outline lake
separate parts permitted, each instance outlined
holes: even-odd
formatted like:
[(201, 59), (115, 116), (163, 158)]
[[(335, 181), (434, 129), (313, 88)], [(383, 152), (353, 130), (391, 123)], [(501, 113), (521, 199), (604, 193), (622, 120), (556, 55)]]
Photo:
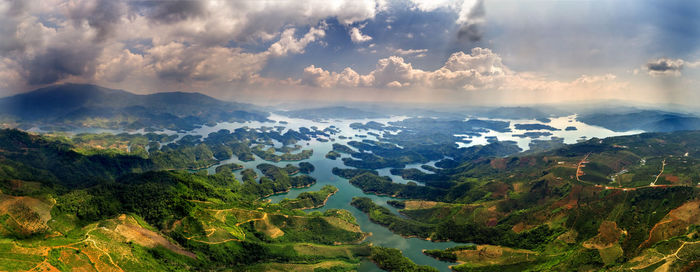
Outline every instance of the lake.
[[(375, 136), (367, 133), (372, 132), (380, 135), (384, 132), (373, 130), (357, 130), (350, 128), (350, 123), (374, 121), (384, 123), (403, 120), (406, 116), (376, 119), (312, 121), (303, 119), (290, 118), (274, 114), (269, 117), (276, 122), (219, 123), (214, 126), (206, 126), (184, 133), (178, 133), (178, 139), (185, 135), (200, 135), (205, 137), (210, 133), (225, 129), (232, 131), (240, 127), (258, 128), (262, 127), (285, 126), (283, 133), (290, 129), (298, 130), (302, 127), (310, 128), (314, 126), (321, 130), (334, 125), (340, 132), (332, 137), (334, 141), (319, 141), (315, 139), (297, 142), (304, 149), (313, 149), (313, 155), (304, 161), (312, 163), (316, 169), (310, 175), (317, 179), (317, 183), (309, 188), (293, 189), (287, 193), (270, 196), (268, 200), (276, 203), (285, 198), (294, 198), (302, 192), (319, 190), (326, 184), (335, 185), (340, 190), (330, 197), (324, 207), (308, 211), (323, 211), (329, 209), (347, 209), (353, 214), (362, 230), (372, 234), (365, 240), (375, 245), (400, 249), (406, 257), (421, 265), (428, 265), (443, 271), (450, 271), (449, 266), (455, 263), (443, 262), (425, 255), (421, 252), (426, 249), (444, 249), (462, 244), (451, 242), (433, 242), (416, 238), (407, 238), (394, 234), (386, 228), (370, 221), (367, 215), (350, 205), (352, 198), (357, 196), (368, 197), (378, 204), (388, 208), (396, 214), (396, 209), (386, 203), (392, 197), (366, 194), (343, 178), (333, 175), (331, 169), (335, 167), (347, 168), (340, 159), (332, 160), (325, 158), (325, 154), (332, 149), (333, 142), (347, 145), (348, 141), (367, 139), (376, 140)], [(560, 130), (550, 131), (553, 135), (536, 138), (542, 140), (560, 137), (568, 144), (574, 143), (584, 137), (606, 137), (639, 133), (643, 131), (614, 132), (604, 128), (589, 125), (576, 121), (576, 115), (553, 118), (547, 124), (534, 120), (479, 119), (510, 121), (510, 132), (489, 131), (478, 136), (464, 136), (464, 142), (455, 142), (462, 147), (487, 144), (488, 138), (494, 136), (501, 140), (511, 140), (516, 142), (521, 149), (526, 150), (532, 139), (513, 136), (528, 131), (515, 129), (515, 124), (545, 124)], [(268, 163), (282, 167), (290, 163), (297, 164), (302, 161), (286, 162), (267, 162), (256, 156), (254, 161), (240, 161), (235, 156), (206, 169), (212, 175), (217, 166), (232, 163), (242, 164), (245, 168), (254, 169), (259, 176), (263, 174), (255, 167), (261, 163)], [(390, 168), (378, 169), (380, 175), (391, 177), (394, 182), (406, 183), (408, 181), (389, 172)], [(383, 271), (370, 262), (363, 262), (360, 267), (359, 271)], [(125, 131), (116, 130), (86, 129), (78, 132), (103, 132), (120, 133)], [(410, 164), (407, 168), (420, 168), (421, 164)], [(564, 130), (569, 126), (575, 126), (576, 130)], [(158, 133), (174, 134), (174, 131), (163, 131)], [(241, 180), (240, 169), (234, 173)], [(143, 133), (142, 129), (128, 133)], [(359, 138), (355, 135), (365, 135), (367, 138)], [(275, 147), (280, 147), (281, 143), (275, 142)], [(426, 164), (434, 166), (435, 160)], [(338, 139), (341, 135), (348, 139)], [(288, 122), (282, 125), (279, 121)], [(350, 155), (342, 154), (344, 158)]]

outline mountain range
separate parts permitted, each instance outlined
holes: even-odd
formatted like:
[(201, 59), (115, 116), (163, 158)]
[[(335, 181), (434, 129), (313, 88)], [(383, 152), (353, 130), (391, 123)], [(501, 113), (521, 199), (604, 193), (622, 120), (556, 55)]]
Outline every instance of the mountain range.
[(125, 128), (131, 129), (148, 128), (179, 130), (188, 130), (205, 124), (226, 121), (230, 122), (247, 121), (267, 121), (267, 113), (250, 104), (222, 101), (199, 93), (169, 92), (141, 95), (121, 90), (111, 89), (89, 84), (61, 84), (38, 89), (30, 92), (0, 99), (0, 115), (5, 120), (11, 120), (23, 128), (44, 127), (61, 130), (76, 127), (91, 127), (116, 129)]

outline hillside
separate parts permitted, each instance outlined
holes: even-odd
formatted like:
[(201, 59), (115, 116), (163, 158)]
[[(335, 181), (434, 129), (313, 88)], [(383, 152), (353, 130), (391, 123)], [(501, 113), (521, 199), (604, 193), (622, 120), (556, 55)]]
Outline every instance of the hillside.
[(228, 170), (212, 175), (177, 170), (169, 171), (145, 171), (162, 167), (148, 158), (120, 154), (124, 151), (108, 149), (86, 156), (70, 140), (28, 134), (17, 130), (1, 130), (0, 135), (0, 252), (4, 261), (0, 262), (0, 271), (48, 270), (53, 271), (211, 271), (235, 267), (252, 271), (268, 271), (273, 269), (306, 271), (321, 268), (343, 271), (354, 270), (361, 259), (370, 255), (370, 247), (359, 243), (368, 235), (361, 231), (353, 216), (345, 210), (330, 209), (324, 212), (304, 213), (301, 209), (324, 206), (327, 198), (338, 189), (327, 187), (320, 191), (303, 194), (298, 198), (275, 204), (259, 199), (264, 195), (288, 190), (293, 187), (307, 187), (317, 181), (305, 175), (291, 175), (296, 169), (283, 169), (267, 164), (266, 177), (251, 177), (240, 184)]
[(700, 117), (692, 115), (679, 113), (651, 110), (638, 110), (634, 111), (609, 113), (602, 112), (590, 113), (577, 117), (579, 121), (589, 124), (604, 127), (614, 131), (621, 131), (640, 130), (652, 132), (664, 132), (690, 130), (696, 130), (700, 129)]
[[(700, 235), (698, 228), (700, 212), (700, 131), (668, 133), (653, 133), (591, 140), (542, 153), (496, 158), (481, 157), (461, 162), (457, 165), (437, 164), (447, 168), (427, 167), (434, 173), (426, 175), (415, 169), (396, 171), (404, 177), (424, 185), (394, 183), (369, 172), (361, 172), (348, 176), (350, 182), (368, 193), (391, 195), (405, 200), (391, 202), (402, 215), (396, 214), (364, 197), (353, 199), (352, 205), (368, 214), (371, 220), (401, 235), (436, 240), (445, 240), (478, 244), (473, 248), (458, 248), (426, 252), (431, 256), (464, 263), (452, 268), (457, 271), (522, 271), (621, 270), (642, 271), (662, 267), (675, 271), (698, 269), (697, 259), (700, 253)], [(338, 174), (351, 172), (338, 170)]]
[[(215, 270), (236, 265), (253, 271), (333, 269), (344, 271), (356, 269), (359, 262), (369, 258), (385, 269), (431, 269), (415, 265), (399, 251), (360, 243), (366, 237), (350, 211), (333, 209), (306, 213), (300, 210), (323, 206), (342, 184), (300, 193), (297, 198), (271, 203), (261, 199), (267, 196), (313, 185), (318, 180), (301, 172), (302, 164), (280, 167), (267, 163), (256, 164), (261, 177), (252, 168), (243, 169), (241, 183), (233, 173), (241, 167), (219, 167), (215, 174), (192, 170), (211, 165), (213, 154), (246, 154), (252, 152), (250, 143), (285, 137), (277, 132), (251, 130), (221, 131), (204, 140), (187, 136), (158, 150), (144, 147), (170, 141), (169, 136), (150, 133), (143, 135), (80, 134), (72, 138), (32, 135), (16, 130), (1, 130), (0, 137), (0, 232), (2, 253), (14, 262), (1, 265), (0, 269), (15, 271), (36, 268), (119, 270)], [(443, 149), (454, 156), (421, 169), (397, 168), (389, 171), (411, 182), (398, 183), (371, 170), (335, 168), (332, 172), (366, 193), (396, 197), (388, 201), (400, 214), (366, 197), (354, 197), (350, 204), (368, 215), (370, 220), (402, 236), (477, 244), (423, 252), (431, 257), (460, 262), (452, 268), (457, 271), (522, 271), (621, 270), (644, 271), (661, 267), (671, 271), (696, 269), (700, 240), (700, 131), (653, 133), (590, 140), (541, 153), (519, 153), (509, 145), (501, 142), (461, 149)], [(423, 147), (406, 145), (401, 151), (387, 141), (407, 141), (410, 137), (347, 143), (359, 150), (372, 150), (373, 156), (359, 156), (349, 147), (357, 167), (395, 160), (428, 161), (421, 156), (434, 156)], [(307, 134), (287, 133), (291, 143)], [(333, 148), (340, 151), (344, 145), (334, 144)]]
[(36, 126), (50, 130), (61, 130), (75, 127), (118, 128), (138, 129), (143, 128), (186, 130), (209, 123), (225, 121), (233, 122), (248, 121), (265, 121), (268, 114), (258, 110), (253, 105), (221, 101), (199, 93), (174, 92), (139, 95), (120, 90), (110, 89), (90, 84), (63, 84), (42, 88), (26, 93), (0, 99), (0, 120), (11, 120), (24, 128), (30, 128)]

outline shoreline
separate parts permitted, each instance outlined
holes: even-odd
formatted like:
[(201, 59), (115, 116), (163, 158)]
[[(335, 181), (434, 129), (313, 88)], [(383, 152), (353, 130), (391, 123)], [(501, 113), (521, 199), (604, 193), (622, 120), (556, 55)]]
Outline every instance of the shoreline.
[(325, 206), (330, 197), (337, 193), (339, 190), (336, 186), (336, 190), (333, 192), (327, 195), (322, 204), (317, 205), (313, 207), (305, 208), (299, 208), (302, 210), (307, 210), (320, 208)]
[[(274, 193), (263, 196), (262, 196), (258, 199), (262, 199), (267, 198), (272, 196), (281, 194), (288, 193), (292, 190), (290, 189), (301, 189), (310, 187), (316, 184), (318, 182), (314, 181), (312, 184), (301, 186), (295, 186), (297, 187), (292, 186), (292, 187), (283, 191), (275, 192)], [(264, 200), (269, 202), (272, 200), (266, 199)]]

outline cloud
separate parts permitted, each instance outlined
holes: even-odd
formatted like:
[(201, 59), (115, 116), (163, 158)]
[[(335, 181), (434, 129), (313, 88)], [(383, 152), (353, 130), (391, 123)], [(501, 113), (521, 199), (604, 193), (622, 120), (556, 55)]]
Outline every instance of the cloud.
[(350, 37), (352, 42), (355, 43), (361, 43), (366, 42), (372, 40), (372, 37), (369, 36), (362, 33), (361, 33), (360, 29), (356, 27), (352, 27), (349, 32)]
[(613, 91), (625, 88), (624, 84), (615, 83), (616, 76), (610, 74), (589, 76), (583, 75), (569, 82), (564, 82), (546, 79), (526, 73), (516, 73), (503, 64), (501, 57), (487, 48), (477, 48), (472, 49), (469, 53), (461, 52), (453, 53), (445, 62), (443, 66), (433, 71), (428, 71), (416, 68), (399, 56), (393, 56), (378, 60), (374, 70), (363, 76), (349, 67), (339, 73), (328, 71), (313, 65), (304, 68), (301, 84), (326, 88), (347, 87), (373, 87), (371, 88), (450, 90), (473, 91), (478, 90), (487, 91), (491, 90), (524, 91), (575, 91), (592, 89)]
[(483, 25), (485, 22), (485, 15), (484, 0), (478, 0), (472, 5), (468, 5), (467, 1), (463, 2), (459, 13), (459, 17), (456, 22), (460, 27), (458, 33), (458, 40), (465, 42), (467, 41), (472, 42), (476, 42), (481, 40), (483, 36)]
[(89, 46), (83, 46), (79, 44), (68, 46), (53, 46), (48, 48), (41, 54), (28, 61), (25, 65), (25, 69), (28, 73), (27, 82), (32, 85), (52, 83), (71, 76), (83, 76), (90, 77), (94, 74), (96, 62), (95, 59), (100, 55), (101, 49)]
[(413, 8), (421, 11), (428, 12), (434, 11), (440, 9), (446, 9), (455, 11), (459, 16), (455, 22), (459, 27), (457, 34), (458, 40), (465, 43), (468, 42), (476, 42), (481, 40), (483, 36), (483, 26), (485, 22), (485, 9), (483, 0), (462, 0), (458, 1), (444, 0), (438, 0), (434, 1), (428, 0), (410, 0), (413, 4)]
[(428, 49), (403, 49), (399, 48), (399, 49), (394, 50), (394, 54), (395, 53), (399, 55), (413, 55), (417, 54), (419, 55), (423, 55), (428, 52)]
[(52, 31), (39, 22), (36, 17), (30, 16), (28, 14), (29, 3), (22, 1), (0, 1), (0, 38), (0, 55), (6, 57), (13, 55), (32, 54), (32, 48), (38, 46), (43, 46), (46, 41), (43, 37)]
[(78, 27), (85, 22), (92, 28), (96, 30), (95, 39), (97, 41), (103, 41), (105, 40), (114, 33), (116, 26), (126, 14), (127, 8), (126, 4), (122, 2), (110, 0), (99, 0), (95, 1), (81, 1), (69, 3), (69, 16), (73, 23)]
[[(347, 26), (371, 19), (379, 12), (387, 9), (388, 3), (382, 0), (294, 1), (267, 0), (253, 1), (203, 1), (195, 0), (146, 1), (86, 0), (52, 0), (40, 1), (29, 0), (25, 1), (0, 1), (0, 61), (3, 69), (14, 69), (1, 72), (2, 79), (14, 80), (1, 85), (6, 86), (24, 85), (26, 90), (33, 86), (72, 80), (97, 83), (118, 83), (133, 80), (140, 82), (204, 82), (211, 80), (220, 83), (264, 81), (258, 74), (265, 66), (269, 58), (304, 53), (307, 46), (324, 38), (326, 34), (324, 19), (333, 18)], [(360, 40), (367, 41), (372, 38), (358, 32)], [(308, 32), (298, 37), (297, 30), (309, 28)]]
[(646, 65), (646, 67), (650, 75), (655, 76), (662, 76), (669, 75), (680, 76), (680, 72), (685, 62), (681, 59), (672, 60), (672, 59), (661, 58), (656, 60), (648, 62)]
[(207, 3), (205, 1), (185, 0), (171, 0), (167, 1), (143, 1), (131, 2), (133, 10), (144, 13), (149, 20), (158, 23), (165, 23), (167, 24), (187, 20), (191, 18), (200, 18), (205, 16), (207, 12), (206, 7)]
[(344, 69), (341, 73), (331, 72), (318, 68), (313, 65), (304, 68), (301, 84), (326, 88), (337, 87), (347, 87), (370, 86), (373, 79), (371, 76), (362, 76), (349, 67)]
[(124, 48), (123, 44), (116, 43), (107, 48), (98, 61), (98, 65), (96, 69), (96, 74), (95, 76), (97, 80), (111, 82), (121, 82), (134, 75), (145, 77), (154, 76), (153, 68), (149, 65), (148, 60), (144, 55), (135, 53), (128, 49)]
[(654, 76), (681, 76), (681, 71), (685, 67), (694, 68), (700, 66), (700, 61), (693, 62), (689, 62), (679, 59), (660, 58), (655, 60), (651, 60), (646, 64), (644, 68), (648, 71), (649, 75)]
[(451, 8), (459, 1), (447, 0), (411, 0), (414, 6), (412, 7), (415, 9), (426, 12), (430, 12), (440, 8)]
[[(435, 88), (458, 89), (466, 89), (470, 90), (482, 88), (494, 88), (492, 85), (500, 81), (509, 73), (509, 69), (503, 65), (500, 57), (488, 49), (480, 48), (473, 48), (470, 54), (459, 52), (452, 54), (442, 67), (434, 71), (426, 71), (414, 68), (411, 64), (406, 62), (402, 57), (394, 56), (378, 60), (374, 70), (366, 75), (360, 75), (350, 68), (346, 68), (341, 74), (329, 72), (311, 65), (304, 70), (304, 78), (301, 82), (311, 85), (325, 87), (332, 87), (341, 85), (339, 81), (343, 79), (342, 85), (356, 87), (362, 86), (399, 88), (397, 87), (421, 86)], [(359, 80), (346, 80), (351, 74), (353, 78), (359, 78)]]
[(15, 87), (13, 84), (20, 81), (22, 77), (18, 72), (20, 68), (18, 64), (10, 59), (6, 58), (2, 58), (0, 61), (0, 88), (11, 88)]
[(312, 27), (302, 38), (298, 39), (294, 38), (295, 29), (291, 28), (283, 31), (280, 37), (279, 41), (271, 45), (268, 50), (272, 55), (277, 56), (284, 56), (290, 53), (298, 54), (304, 52), (304, 48), (310, 43), (315, 41), (325, 36), (325, 31), (322, 29)]
[(187, 46), (182, 43), (172, 42), (168, 44), (154, 47), (147, 51), (150, 65), (152, 66), (155, 73), (159, 78), (178, 81), (194, 80), (199, 81), (219, 80), (228, 81), (241, 80), (261, 70), (268, 56), (268, 52), (258, 53), (247, 53), (239, 48)]

